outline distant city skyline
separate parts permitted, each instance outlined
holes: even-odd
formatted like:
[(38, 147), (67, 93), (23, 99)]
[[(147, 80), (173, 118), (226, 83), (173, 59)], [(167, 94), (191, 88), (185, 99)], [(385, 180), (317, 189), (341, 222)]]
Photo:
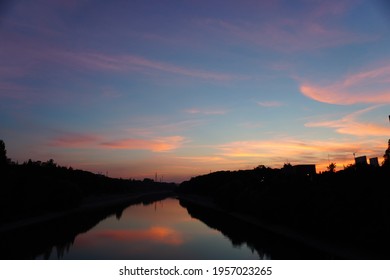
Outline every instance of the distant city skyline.
[(378, 157), (381, 164), (390, 135), (390, 6), (386, 0), (277, 1), (111, 1), (39, 0), (35, 1), (4, 1), (0, 7), (0, 139), (4, 140), (9, 158), (20, 163), (29, 159), (45, 161), (53, 159), (57, 164), (117, 177), (138, 179), (159, 177), (167, 181), (179, 182), (210, 171), (248, 169), (261, 165), (279, 169), (285, 164), (316, 164), (317, 172), (325, 171), (330, 162), (336, 163), (336, 171), (354, 162), (354, 156)]

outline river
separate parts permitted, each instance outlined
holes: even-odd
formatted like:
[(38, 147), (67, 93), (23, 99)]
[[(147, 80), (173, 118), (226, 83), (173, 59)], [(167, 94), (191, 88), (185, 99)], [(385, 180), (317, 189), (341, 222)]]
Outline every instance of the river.
[[(74, 242), (67, 252), (57, 255), (54, 249), (48, 258), (77, 259), (258, 259), (259, 255), (245, 245), (235, 246), (223, 235), (217, 230), (211, 228), (188, 214), (187, 210), (180, 205), (178, 199), (172, 198), (167, 199), (147, 204), (139, 204), (130, 206), (123, 211), (120, 217), (113, 215), (103, 220), (89, 231), (80, 234), (75, 238)], [(43, 258), (44, 254), (37, 257)]]
[(301, 243), (297, 243), (277, 236), (234, 218), (221, 212), (202, 207), (189, 201), (166, 196), (162, 197), (144, 198), (131, 204), (117, 205), (75, 215), (33, 227), (0, 235), (0, 259), (33, 259), (110, 260), (143, 260), (154, 259), (159, 260), (168, 259), (191, 260), (224, 259), (243, 260), (260, 259), (331, 259), (336, 257), (305, 246)]

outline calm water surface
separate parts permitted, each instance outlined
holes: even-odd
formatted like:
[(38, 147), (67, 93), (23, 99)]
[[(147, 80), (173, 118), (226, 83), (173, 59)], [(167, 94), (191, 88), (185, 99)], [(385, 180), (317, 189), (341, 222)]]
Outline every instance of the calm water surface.
[[(245, 245), (233, 245), (229, 238), (225, 237), (220, 231), (210, 228), (200, 221), (191, 217), (185, 208), (180, 205), (178, 200), (173, 197), (147, 205), (132, 205), (125, 209), (120, 217), (114, 215), (102, 221), (89, 231), (78, 235), (69, 249), (60, 258), (67, 259), (260, 259), (258, 254)], [(58, 258), (54, 251), (48, 258)]]

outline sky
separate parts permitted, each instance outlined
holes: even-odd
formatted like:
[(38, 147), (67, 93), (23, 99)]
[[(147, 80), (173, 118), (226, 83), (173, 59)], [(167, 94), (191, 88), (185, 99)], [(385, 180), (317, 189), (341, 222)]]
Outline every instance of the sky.
[(251, 0), (165, 1), (149, 0), (115, 1), (83, 0), (0, 1), (0, 138), (5, 142), (8, 157), (20, 163), (29, 159), (45, 161), (53, 159), (57, 164), (115, 177), (138, 179), (158, 177), (162, 181), (180, 182), (198, 175), (220, 170), (251, 169), (260, 165), (279, 169), (285, 164), (316, 164), (317, 172), (324, 171), (330, 163), (336, 163), (336, 171), (354, 163), (354, 156), (377, 157), (382, 163), (390, 133), (390, 5), (387, 0), (277, 0), (273, 1)]

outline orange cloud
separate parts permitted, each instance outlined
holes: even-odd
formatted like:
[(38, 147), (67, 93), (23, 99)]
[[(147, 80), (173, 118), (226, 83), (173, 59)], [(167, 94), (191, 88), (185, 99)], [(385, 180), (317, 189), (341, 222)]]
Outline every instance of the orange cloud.
[(360, 103), (372, 103), (377, 104), (390, 103), (390, 66), (385, 66), (367, 71), (349, 75), (343, 79), (329, 85), (322, 86), (314, 85), (310, 83), (302, 83), (299, 90), (306, 96), (317, 101), (326, 103), (335, 104), (346, 105)]
[(113, 239), (113, 240), (129, 242), (145, 241), (165, 244), (174, 245), (181, 245), (184, 241), (183, 237), (180, 232), (178, 232), (171, 228), (165, 227), (161, 227), (157, 226), (144, 230), (107, 230), (101, 231), (96, 233), (96, 237)]
[(230, 158), (247, 159), (247, 165), (251, 163), (254, 167), (259, 164), (263, 164), (270, 167), (280, 167), (288, 161), (294, 164), (304, 164), (309, 163), (316, 164), (319, 168), (316, 169), (319, 171), (326, 170), (326, 166), (329, 164), (329, 160), (339, 163), (339, 166), (345, 165), (353, 163), (353, 153), (366, 154), (368, 157), (375, 156), (381, 157), (385, 148), (383, 142), (372, 140), (363, 141), (365, 140), (354, 141), (350, 140), (331, 140), (327, 141), (311, 140), (287, 139), (278, 139), (280, 140), (248, 141), (242, 141), (227, 143), (218, 147), (224, 157)]
[(188, 161), (192, 163), (199, 163), (203, 164), (208, 163), (213, 163), (224, 162), (227, 160), (223, 157), (219, 156), (183, 156), (179, 157), (176, 157), (177, 159), (182, 160)]
[(305, 142), (296, 140), (282, 140), (278, 141), (267, 140), (263, 141), (241, 141), (233, 142), (218, 146), (224, 156), (233, 157), (245, 157), (250, 158), (282, 156), (289, 155), (290, 157), (301, 154), (303, 152), (310, 152), (319, 148), (314, 145), (307, 145)]
[(306, 127), (327, 127), (335, 129), (338, 133), (342, 134), (346, 134), (358, 136), (386, 136), (390, 135), (390, 128), (387, 126), (383, 126), (371, 123), (366, 123), (358, 122), (357, 117), (364, 113), (373, 110), (379, 106), (373, 106), (368, 108), (367, 108), (345, 116), (339, 120), (316, 122), (310, 122), (305, 124)]
[(133, 138), (121, 140), (105, 142), (101, 143), (102, 146), (111, 148), (116, 149), (141, 150), (150, 150), (156, 152), (164, 152), (174, 150), (180, 147), (184, 142), (185, 138), (181, 136), (170, 136), (168, 137), (161, 137), (149, 140), (150, 139), (135, 139)]
[(103, 147), (115, 149), (140, 150), (149, 150), (155, 152), (164, 152), (174, 150), (180, 147), (185, 142), (185, 138), (181, 136), (153, 137), (150, 135), (146, 135), (152, 137), (148, 139), (140, 138), (128, 138), (120, 140), (102, 141), (103, 137), (91, 134), (66, 133), (49, 141), (49, 145), (53, 146), (71, 148), (96, 148)]

